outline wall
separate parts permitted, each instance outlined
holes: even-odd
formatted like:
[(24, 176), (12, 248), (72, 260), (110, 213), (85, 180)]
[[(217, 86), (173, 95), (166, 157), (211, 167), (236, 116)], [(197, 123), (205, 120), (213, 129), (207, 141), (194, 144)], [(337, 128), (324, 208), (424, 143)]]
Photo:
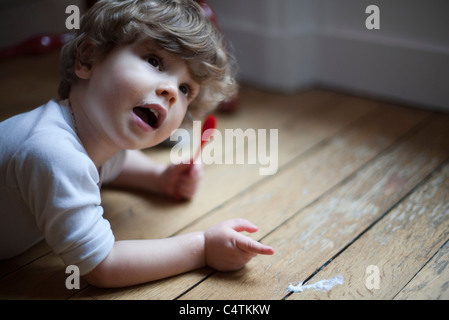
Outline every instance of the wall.
[[(263, 87), (286, 92), (317, 84), (414, 104), (449, 110), (449, 18), (449, 1), (443, 0), (415, 1), (403, 0), (252, 0), (209, 0), (218, 16), (221, 27), (234, 46), (240, 66), (240, 77), (242, 81), (249, 82)], [(380, 7), (380, 30), (367, 30), (365, 26), (366, 15), (365, 10), (370, 3)]]
[(12, 46), (37, 34), (50, 33), (60, 33), (67, 32), (65, 25), (65, 21), (68, 16), (65, 12), (67, 6), (72, 4), (78, 6), (82, 12), (84, 8), (84, 0), (0, 0), (0, 48)]
[[(244, 81), (275, 90), (288, 92), (315, 84), (319, 84), (386, 98), (433, 107), (449, 109), (449, 18), (449, 1), (445, 0), (234, 0), (209, 0), (218, 15), (221, 27), (234, 45), (241, 71), (239, 76)], [(0, 47), (12, 45), (38, 33), (65, 32), (66, 5), (77, 4), (82, 11), (84, 0), (0, 0)], [(370, 4), (379, 5), (381, 13), (381, 29), (369, 31), (365, 27), (365, 8)]]

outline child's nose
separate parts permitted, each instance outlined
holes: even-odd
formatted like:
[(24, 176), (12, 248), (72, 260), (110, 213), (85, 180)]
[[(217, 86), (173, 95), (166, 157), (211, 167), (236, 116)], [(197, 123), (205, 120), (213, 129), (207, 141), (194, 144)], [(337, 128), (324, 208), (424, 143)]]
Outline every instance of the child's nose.
[(171, 107), (176, 103), (177, 99), (177, 86), (171, 82), (167, 82), (165, 83), (160, 84), (156, 91), (157, 95), (161, 96), (165, 99), (166, 99), (169, 104), (168, 108), (169, 107)]

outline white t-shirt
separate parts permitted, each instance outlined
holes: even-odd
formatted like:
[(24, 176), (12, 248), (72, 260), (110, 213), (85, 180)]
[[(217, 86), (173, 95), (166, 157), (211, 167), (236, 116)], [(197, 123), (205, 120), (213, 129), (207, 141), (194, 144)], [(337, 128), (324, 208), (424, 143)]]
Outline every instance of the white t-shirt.
[(81, 275), (87, 274), (106, 258), (112, 248), (115, 240), (109, 222), (103, 218), (100, 191), (101, 184), (113, 180), (120, 173), (127, 151), (121, 151), (103, 165), (99, 173), (95, 165), (86, 152), (76, 133), (73, 119), (67, 101), (56, 102), (52, 100), (36, 109), (13, 117), (0, 123), (0, 259), (7, 259), (23, 252), (44, 238), (54, 252), (60, 256), (66, 265), (78, 265)]

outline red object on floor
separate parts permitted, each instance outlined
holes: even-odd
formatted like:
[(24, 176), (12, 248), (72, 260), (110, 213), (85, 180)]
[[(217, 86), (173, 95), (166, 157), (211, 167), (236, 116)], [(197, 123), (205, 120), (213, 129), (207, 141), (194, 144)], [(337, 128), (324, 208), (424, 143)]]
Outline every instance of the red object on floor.
[(0, 49), (0, 59), (4, 59), (16, 57), (23, 55), (38, 55), (48, 53), (56, 49), (58, 49), (69, 39), (71, 35), (66, 33), (62, 34), (40, 34), (33, 37), (23, 42), (11, 47)]
[[(65, 33), (61, 34), (39, 34), (23, 42), (11, 47), (0, 49), (0, 60), (5, 59), (12, 58), (24, 55), (38, 55), (45, 54), (62, 47), (72, 35), (69, 33)], [(195, 0), (203, 9), (205, 14), (218, 30), (220, 30), (217, 17), (207, 0)], [(231, 112), (237, 110), (239, 106), (238, 97), (231, 100), (221, 103), (217, 110), (225, 112)], [(96, 0), (86, 0), (86, 4), (88, 8), (94, 4)]]

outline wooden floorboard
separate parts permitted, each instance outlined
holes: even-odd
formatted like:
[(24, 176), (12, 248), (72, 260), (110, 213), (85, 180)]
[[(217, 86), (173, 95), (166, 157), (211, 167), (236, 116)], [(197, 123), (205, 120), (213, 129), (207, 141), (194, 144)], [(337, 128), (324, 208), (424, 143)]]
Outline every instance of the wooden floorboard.
[[(105, 216), (110, 222), (117, 239), (137, 239), (167, 237), (195, 230), (203, 230), (223, 220), (239, 217), (248, 219), (259, 226), (259, 231), (251, 236), (275, 248), (274, 256), (258, 256), (239, 272), (223, 273), (206, 268), (151, 283), (121, 289), (109, 290), (95, 288), (82, 281), (80, 290), (66, 290), (65, 285), (65, 266), (44, 242), (15, 258), (0, 262), (0, 299), (217, 299), (445, 299), (449, 298), (448, 274), (449, 206), (449, 116), (321, 89), (313, 89), (291, 94), (280, 94), (244, 87), (241, 91), (241, 110), (231, 114), (218, 114), (218, 129), (222, 134), (227, 129), (278, 129), (278, 169), (275, 175), (262, 176), (259, 171), (261, 163), (248, 164), (254, 155), (245, 155), (245, 164), (216, 164), (205, 166), (205, 174), (197, 196), (191, 202), (177, 202), (169, 199), (123, 190), (104, 189), (102, 193)], [(4, 71), (0, 81), (0, 120), (38, 105), (53, 97), (58, 80), (56, 69), (51, 67), (49, 72), (42, 66), (56, 64), (57, 54), (41, 57), (16, 59), (0, 65)], [(287, 292), (289, 284), (311, 284), (341, 275), (344, 282), (326, 291)], [(157, 147), (144, 152), (162, 162), (169, 162), (169, 148)], [(368, 266), (378, 267), (379, 272), (379, 288), (370, 288)], [(231, 144), (223, 147), (222, 157), (234, 154), (240, 146)], [(243, 142), (244, 150), (257, 141), (257, 135)], [(21, 82), (32, 89), (21, 96)]]
[[(442, 169), (436, 171), (430, 180), (416, 190), (399, 204), (377, 223), (345, 250), (320, 272), (311, 281), (330, 278), (337, 274), (343, 275), (345, 281), (343, 285), (338, 285), (328, 292), (314, 292), (310, 291), (300, 294), (294, 294), (289, 298), (303, 299), (393, 299), (401, 290), (408, 291), (408, 284), (420, 270), (447, 241), (449, 234), (449, 221), (447, 217), (449, 213), (449, 166), (445, 165)], [(378, 288), (368, 289), (366, 283), (371, 272), (366, 269), (370, 265), (379, 267), (380, 280)], [(434, 287), (435, 292), (431, 298), (438, 298), (440, 294), (439, 290), (448, 279), (436, 278), (445, 282)]]
[[(239, 274), (217, 274), (208, 279), (217, 290), (204, 290), (204, 294), (209, 298), (228, 297), (244, 298), (282, 299), (286, 294), (288, 283), (304, 281), (343, 249), (361, 233), (378, 219), (406, 193), (408, 189), (420, 182), (422, 177), (434, 169), (435, 163), (427, 165), (430, 158), (417, 154), (407, 144), (398, 151), (394, 147), (362, 169), (328, 193), (302, 210), (298, 207), (295, 216), (262, 240), (278, 250), (271, 259), (263, 258), (253, 262), (248, 268), (253, 268), (249, 274), (251, 281), (242, 281), (238, 284), (225, 281), (230, 277), (235, 277)], [(193, 298), (200, 293), (201, 287), (207, 285), (206, 281), (195, 288), (196, 293), (192, 290), (186, 298)], [(418, 136), (423, 143), (430, 135)], [(402, 183), (396, 185), (390, 182), (400, 178)], [(338, 156), (333, 156), (332, 163), (338, 162)], [(276, 205), (273, 206), (272, 216), (276, 211)], [(248, 270), (242, 270), (241, 274), (247, 274)], [(315, 185), (313, 180), (307, 185)], [(207, 298), (203, 294), (199, 298)], [(447, 128), (447, 122), (443, 128)], [(447, 151), (444, 156), (448, 157)]]

